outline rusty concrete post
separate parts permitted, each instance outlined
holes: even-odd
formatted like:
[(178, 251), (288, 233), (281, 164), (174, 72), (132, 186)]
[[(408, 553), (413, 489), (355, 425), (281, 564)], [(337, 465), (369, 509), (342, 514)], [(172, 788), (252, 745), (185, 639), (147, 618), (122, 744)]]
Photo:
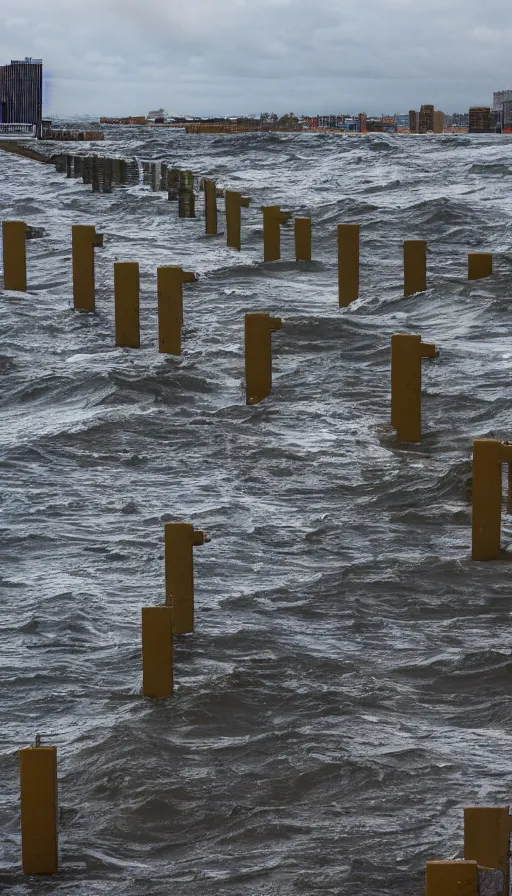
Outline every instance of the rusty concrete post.
[(92, 183), (92, 157), (88, 156), (83, 159), (82, 174), (83, 183), (87, 185)]
[(170, 169), (167, 173), (167, 181), (168, 201), (177, 201), (179, 196), (180, 170), (178, 169)]
[(203, 179), (203, 185), (205, 204), (205, 230), (206, 234), (211, 235), (217, 234), (218, 230), (217, 201), (217, 191), (215, 182), (208, 179)]
[(188, 171), (182, 171), (180, 175), (178, 201), (178, 216), (181, 218), (195, 218), (195, 212), (194, 178), (192, 172)]

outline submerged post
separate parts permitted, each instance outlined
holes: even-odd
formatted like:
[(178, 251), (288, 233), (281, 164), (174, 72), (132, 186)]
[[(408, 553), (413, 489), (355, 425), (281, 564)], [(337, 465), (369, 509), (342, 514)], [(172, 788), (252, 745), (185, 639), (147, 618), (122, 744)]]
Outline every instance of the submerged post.
[(78, 311), (89, 312), (95, 312), (94, 248), (103, 246), (103, 235), (96, 233), (94, 225), (72, 225), (72, 251), (74, 308)]
[(180, 173), (181, 173), (179, 169), (171, 169), (167, 171), (167, 181), (168, 201), (178, 201), (180, 178)]
[(263, 218), (264, 254), (264, 261), (269, 262), (279, 260), (281, 256), (280, 247), (280, 231), (281, 225), (289, 221), (291, 217), (291, 212), (281, 211), (280, 206), (268, 206), (262, 208)]
[(345, 307), (358, 298), (359, 292), (359, 249), (360, 229), (359, 225), (347, 224), (340, 224), (338, 228), (338, 269), (339, 307)]
[(251, 405), (260, 402), (271, 393), (272, 385), (272, 349), (271, 338), (272, 332), (281, 329), (282, 319), (278, 317), (272, 317), (267, 313), (246, 313), (245, 318), (245, 366), (246, 388), (246, 403)]
[(139, 300), (140, 285), (139, 276), (139, 264), (135, 262), (114, 263), (114, 291), (116, 346), (121, 347), (140, 348)]
[(143, 670), (143, 695), (154, 698), (164, 698), (173, 694), (173, 642), (172, 611), (170, 606), (155, 606), (142, 608), (142, 648)]
[(468, 280), (476, 280), (485, 278), (491, 276), (493, 272), (493, 257), (492, 253), (468, 253)]
[(166, 523), (164, 532), (165, 542), (165, 583), (166, 605), (172, 608), (172, 624), (174, 633), (178, 635), (194, 632), (194, 584), (193, 561), (193, 547), (202, 545), (209, 540), (203, 531), (195, 530), (192, 524), (186, 523)]
[(183, 321), (183, 283), (197, 281), (196, 273), (185, 271), (180, 267), (168, 266), (157, 269), (158, 311), (159, 352), (177, 355), (181, 355), (181, 332)]
[(478, 867), (476, 861), (431, 861), (426, 863), (426, 896), (478, 896)]
[(427, 241), (421, 240), (406, 240), (403, 244), (404, 278), (404, 297), (410, 296), (427, 289)]
[(218, 221), (217, 210), (217, 190), (215, 182), (204, 178), (203, 185), (205, 204), (205, 232), (209, 235), (213, 235), (217, 234)]
[(312, 231), (311, 218), (296, 218), (294, 228), (295, 252), (296, 262), (311, 262), (312, 254)]
[(4, 285), (5, 290), (27, 291), (26, 254), (26, 243), (27, 227), (24, 221), (8, 221), (2, 224), (3, 255)]
[(504, 883), (503, 894), (509, 894), (509, 880), (510, 836), (512, 829), (512, 819), (509, 813), (509, 806), (504, 807), (469, 807), (464, 809), (464, 859), (475, 861), (480, 866), (499, 870), (503, 875)]
[(195, 218), (195, 212), (194, 177), (192, 171), (180, 171), (178, 202), (178, 216), (181, 218)]
[(36, 746), (19, 750), (20, 770), (22, 864), (24, 874), (55, 874), (58, 869), (58, 801), (57, 770), (57, 751), (55, 747), (40, 747), (36, 738)]
[(397, 432), (397, 440), (407, 442), (419, 442), (421, 438), (421, 364), (422, 358), (433, 358), (436, 354), (436, 348), (434, 344), (423, 344), (420, 335), (402, 334), (396, 334), (392, 336), (391, 373), (391, 423)]
[(500, 558), (501, 550), (500, 538), (501, 534), (502, 474), (502, 463), (512, 463), (512, 443), (493, 439), (481, 439), (473, 441), (472, 515), (472, 559), (478, 561), (496, 560)]
[(227, 247), (238, 249), (239, 252), (241, 248), (241, 208), (248, 208), (251, 201), (249, 197), (244, 197), (240, 192), (232, 191), (225, 191), (225, 198), (226, 223), (227, 239)]

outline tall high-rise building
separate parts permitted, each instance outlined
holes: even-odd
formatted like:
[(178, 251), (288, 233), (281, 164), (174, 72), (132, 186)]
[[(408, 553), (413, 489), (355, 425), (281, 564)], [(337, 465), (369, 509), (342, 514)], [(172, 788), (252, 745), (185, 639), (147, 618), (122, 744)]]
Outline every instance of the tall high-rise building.
[(419, 116), (418, 129), (419, 133), (434, 132), (434, 106), (428, 104), (426, 105), (422, 105), (420, 111)]
[(504, 102), (508, 102), (512, 101), (512, 90), (508, 89), (507, 90), (497, 91), (493, 93), (493, 111), (500, 111), (502, 106)]
[(418, 133), (418, 113), (414, 110), (409, 110), (409, 129), (410, 133)]
[(494, 115), (492, 111), (489, 107), (470, 107), (469, 112), (469, 133), (486, 133), (495, 132), (496, 129), (494, 119)]
[(512, 90), (508, 89), (507, 90), (497, 91), (493, 93), (493, 108), (496, 130), (499, 132), (510, 131), (511, 124), (510, 115), (510, 105), (512, 102)]
[(41, 136), (42, 120), (42, 60), (27, 57), (23, 60), (12, 60), (10, 65), (0, 66), (0, 123), (27, 124), (35, 126), (37, 136)]

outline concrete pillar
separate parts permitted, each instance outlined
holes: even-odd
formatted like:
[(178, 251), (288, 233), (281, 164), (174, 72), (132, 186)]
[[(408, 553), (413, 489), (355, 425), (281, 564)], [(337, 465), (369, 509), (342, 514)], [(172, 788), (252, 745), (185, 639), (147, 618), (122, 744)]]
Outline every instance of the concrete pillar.
[(476, 862), (458, 861), (432, 861), (426, 863), (426, 896), (463, 896), (478, 896), (478, 870)]
[(509, 866), (510, 848), (509, 844), (512, 827), (512, 820), (508, 807), (469, 807), (464, 809), (464, 859), (473, 861), (480, 866), (501, 870), (504, 880), (504, 894), (509, 894)]
[(26, 247), (27, 227), (24, 221), (8, 221), (2, 224), (3, 255), (4, 285), (5, 290), (22, 291), (27, 291), (26, 254)]
[(338, 270), (339, 292), (339, 307), (345, 307), (358, 298), (359, 294), (359, 234), (360, 230), (359, 225), (347, 224), (338, 225)]
[(93, 156), (91, 163), (91, 174), (92, 192), (100, 192), (100, 174), (99, 170), (100, 166), (100, 161), (97, 156)]
[(427, 289), (427, 242), (423, 240), (408, 240), (403, 242), (404, 274), (404, 297), (410, 296)]
[(492, 253), (468, 253), (468, 280), (476, 280), (485, 278), (491, 276), (493, 272), (493, 257)]
[(172, 607), (173, 619), (173, 630), (176, 635), (194, 632), (194, 586), (193, 563), (193, 547), (203, 545), (208, 539), (204, 532), (195, 530), (192, 524), (186, 523), (166, 523), (165, 528), (165, 579), (166, 605)]
[(179, 195), (180, 175), (181, 173), (179, 169), (170, 169), (167, 173), (167, 181), (168, 201), (177, 201)]
[(95, 285), (94, 262), (94, 248), (103, 246), (103, 234), (97, 234), (94, 225), (72, 225), (72, 232), (73, 288), (74, 306), (76, 311), (95, 312)]
[(271, 316), (267, 313), (247, 313), (245, 317), (245, 367), (246, 389), (246, 403), (251, 405), (260, 402), (271, 393), (272, 385), (272, 349), (271, 338), (272, 332), (280, 329), (282, 324), (281, 318)]
[(240, 192), (234, 191), (225, 191), (225, 198), (226, 223), (227, 241), (227, 246), (241, 251), (241, 208), (248, 208), (251, 201), (249, 197), (244, 197)]
[(193, 282), (198, 279), (194, 273), (185, 271), (181, 267), (168, 266), (157, 268), (158, 312), (159, 352), (177, 355), (181, 355), (181, 332), (183, 321), (183, 284), (187, 282)]
[(140, 348), (139, 307), (139, 264), (134, 262), (114, 263), (114, 292), (115, 316), (116, 346), (121, 347)]
[(142, 645), (143, 667), (143, 692), (144, 696), (155, 698), (164, 698), (173, 694), (173, 645), (172, 608), (164, 605), (142, 608)]
[(195, 212), (194, 178), (192, 172), (183, 170), (180, 174), (178, 201), (178, 216), (181, 218), (195, 218)]
[(19, 750), (20, 766), (21, 831), (22, 845), (22, 865), (24, 874), (29, 875), (37, 874), (52, 875), (58, 871), (58, 796), (57, 773), (57, 751), (55, 747), (36, 746)]
[(423, 344), (420, 335), (406, 334), (394, 334), (392, 338), (391, 371), (391, 424), (396, 429), (398, 441), (409, 442), (420, 442), (421, 436), (421, 367), (422, 358), (433, 358), (436, 354), (436, 348), (434, 344)]
[(291, 212), (282, 212), (279, 206), (262, 207), (263, 217), (264, 259), (265, 262), (277, 261), (281, 258), (280, 245), (280, 231), (281, 225), (289, 221), (291, 217)]
[(206, 234), (211, 235), (217, 234), (218, 221), (217, 212), (217, 193), (215, 181), (204, 179), (203, 185), (205, 204), (205, 230)]
[(88, 156), (83, 159), (83, 165), (82, 176), (84, 184), (92, 184), (92, 157)]
[(512, 444), (492, 439), (481, 439), (473, 441), (472, 515), (472, 559), (477, 561), (498, 560), (501, 555), (501, 545), (500, 541), (501, 531), (502, 477), (501, 463), (512, 463)]

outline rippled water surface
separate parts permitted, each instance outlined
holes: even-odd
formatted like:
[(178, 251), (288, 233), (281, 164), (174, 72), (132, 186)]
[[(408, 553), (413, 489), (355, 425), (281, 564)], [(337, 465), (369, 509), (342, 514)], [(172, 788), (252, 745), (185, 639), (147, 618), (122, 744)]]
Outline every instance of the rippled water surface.
[[(196, 220), (181, 221), (165, 194), (133, 185), (104, 196), (42, 164), (0, 154), (0, 219), (19, 219), (45, 229), (46, 237), (28, 242), (29, 293), (1, 293), (0, 557), (2, 624), (0, 730), (0, 890), (10, 894), (142, 896), (286, 896), (310, 894), (422, 894), (425, 860), (461, 856), (463, 805), (505, 803), (511, 799), (511, 566), (470, 562), (470, 447), (475, 436), (510, 438), (512, 141), (505, 137), (341, 137), (321, 135), (188, 136), (165, 129), (111, 129), (100, 152), (165, 160), (254, 197), (243, 217), (242, 252), (226, 249), (225, 236), (206, 238), (200, 200)], [(212, 541), (195, 550), (196, 632), (175, 641), (175, 696), (159, 703), (141, 698), (140, 608), (164, 602), (163, 526), (168, 520), (186, 520), (207, 531)], [(20, 869), (18, 749), (39, 734), (58, 747), (61, 871), (54, 879), (24, 879)], [(423, 442), (399, 448), (389, 424), (390, 339), (394, 332), (418, 332), (441, 352), (423, 371)], [(284, 327), (273, 336), (274, 391), (261, 405), (246, 408), (243, 385), (243, 317), (251, 309), (281, 315)], [(158, 355), (156, 340), (156, 268), (181, 263), (201, 278), (185, 288), (183, 357)], [(74, 314), (71, 289), (71, 224), (93, 223), (106, 239), (97, 256), (97, 314)], [(139, 261), (141, 269), (141, 350), (114, 347), (113, 262)], [(293, 262), (293, 225), (283, 228), (282, 262), (262, 263), (262, 204), (276, 204), (313, 219), (313, 264)], [(341, 312), (337, 302), (336, 224), (361, 224), (361, 299)], [(429, 290), (408, 300), (402, 297), (402, 241), (409, 237), (429, 240)], [(494, 277), (467, 283), (467, 252), (494, 251)], [(512, 541), (511, 518), (503, 517), (503, 546)]]

